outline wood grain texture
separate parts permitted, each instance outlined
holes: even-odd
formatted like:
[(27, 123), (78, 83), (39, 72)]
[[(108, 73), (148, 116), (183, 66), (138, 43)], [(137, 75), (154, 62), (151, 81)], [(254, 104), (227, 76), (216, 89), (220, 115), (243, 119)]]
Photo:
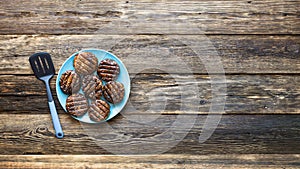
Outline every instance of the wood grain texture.
[[(281, 168), (300, 168), (300, 113), (300, 51), (299, 0), (232, 0), (228, 1), (208, 0), (150, 0), (128, 1), (106, 0), (98, 1), (94, 0), (62, 1), (33, 0), (29, 1), (17, 0), (2, 0), (0, 7), (0, 123), (0, 168), (198, 168)], [(59, 115), (66, 137), (62, 139), (56, 139), (49, 113), (44, 85), (34, 77), (28, 63), (28, 57), (35, 52), (44, 51), (51, 53), (57, 71), (71, 54), (85, 48), (98, 48), (107, 50), (115, 54), (124, 62), (130, 73), (132, 84), (130, 102), (139, 112), (124, 111), (107, 123), (113, 128), (108, 128), (104, 124), (96, 125), (81, 124), (68, 115), (57, 104)], [(206, 57), (214, 60), (213, 56), (219, 56), (226, 74), (227, 86), (225, 112), (214, 134), (205, 143), (199, 143), (198, 139), (207, 116), (212, 98), (210, 80), (205, 64), (200, 58)], [(151, 149), (163, 149), (167, 141), (178, 140), (181, 135), (186, 136), (175, 146), (160, 156), (150, 156), (146, 147), (141, 147), (139, 143), (144, 142)], [(151, 94), (168, 99), (165, 111), (146, 111), (151, 106)], [(141, 151), (143, 155), (114, 156), (105, 146), (99, 146), (100, 142), (111, 143), (116, 150), (128, 149), (132, 153)], [(196, 92), (198, 104), (185, 104), (186, 107), (198, 111), (180, 112), (181, 98), (190, 99), (190, 92)], [(176, 125), (175, 121), (183, 116), (196, 120), (191, 130), (187, 131)], [(187, 87), (196, 85), (200, 91), (189, 91), (181, 96), (175, 79), (181, 79)], [(141, 121), (127, 121), (131, 114), (155, 120), (146, 124)], [(181, 39), (191, 42), (202, 42), (194, 46), (185, 44)], [(170, 125), (175, 130), (167, 135), (163, 135)], [(187, 119), (179, 124), (183, 126), (192, 125)], [(55, 92), (55, 76), (51, 83), (54, 94)], [(200, 48), (200, 55), (193, 51), (194, 47)], [(155, 69), (145, 69), (146, 65), (152, 65)], [(172, 77), (167, 73), (173, 73)]]
[(299, 164), (300, 156), (295, 154), (267, 154), (263, 155), (259, 154), (235, 155), (183, 155), (163, 154), (165, 155), (148, 156), (144, 155), (140, 156), (127, 156), (95, 155), (25, 155), (27, 156), (19, 155), (0, 155), (0, 167), (3, 168), (68, 168), (109, 168), (107, 169), (116, 168), (125, 168), (138, 169), (143, 168), (178, 169), (186, 168), (209, 169), (222, 169), (227, 168), (254, 169), (258, 168), (262, 169), (266, 168), (281, 169), (285, 168), (286, 169), (298, 168)]
[[(210, 77), (207, 75), (181, 75), (155, 74), (138, 74), (133, 77), (131, 75), (131, 92), (129, 101), (141, 112), (138, 113), (144, 112), (150, 108), (155, 110), (151, 113), (176, 114), (188, 113), (180, 110), (181, 106), (185, 101), (181, 99), (189, 99), (196, 95), (197, 99), (190, 100), (198, 102), (185, 105), (187, 110), (198, 110), (187, 112), (194, 114), (208, 114), (211, 104), (212, 94)], [(266, 75), (226, 75), (227, 93), (225, 108), (225, 114), (300, 114), (300, 104), (300, 76)], [(0, 113), (23, 114), (27, 113), (32, 114), (48, 113), (46, 92), (44, 84), (33, 76), (0, 75)], [(162, 100), (166, 99), (166, 107), (162, 113), (160, 106), (151, 107), (151, 102), (155, 104), (155, 100)], [(180, 92), (180, 85), (187, 89), (194, 86), (199, 91)], [(56, 76), (51, 81), (51, 88), (56, 99), (55, 83)], [(64, 112), (61, 107), (57, 106), (60, 113)], [(181, 85), (177, 81), (182, 81)]]
[[(131, 153), (137, 153), (148, 154), (144, 151), (141, 151), (140, 142), (152, 144), (151, 148), (155, 150), (163, 149), (169, 137), (188, 133), (181, 142), (174, 147), (167, 151), (167, 153), (176, 154), (250, 154), (254, 153), (261, 154), (300, 154), (300, 140), (299, 136), (300, 126), (299, 122), (300, 116), (296, 115), (224, 115), (212, 136), (205, 143), (199, 143), (198, 138), (206, 117), (205, 115), (198, 116), (193, 128), (189, 131), (178, 129), (171, 136), (158, 138), (168, 129), (166, 125), (172, 126), (177, 117), (173, 115), (163, 115), (153, 122), (146, 124), (128, 121), (124, 116), (119, 115), (113, 119), (108, 123), (113, 129), (106, 132), (105, 124), (99, 125), (82, 125), (67, 114), (59, 114), (65, 135), (64, 139), (56, 139), (54, 135), (52, 124), (50, 119), (50, 115), (42, 114), (37, 115), (31, 114), (22, 115), (10, 114), (0, 114), (0, 120), (1, 124), (0, 129), (0, 154), (10, 154), (14, 155), (29, 154), (111, 154), (101, 146), (106, 145), (104, 141), (108, 141), (117, 149), (122, 150), (127, 148), (128, 143), (131, 147)], [(191, 118), (196, 117), (190, 114)], [(184, 121), (181, 125), (186, 125)]]
[[(41, 51), (49, 52), (52, 56), (57, 72), (68, 56), (82, 49), (89, 48), (98, 48), (107, 50), (112, 52), (122, 60), (130, 73), (139, 73), (144, 70), (144, 73), (155, 73), (158, 69), (151, 69), (143, 70), (147, 67), (160, 68), (170, 73), (185, 73), (189, 72), (207, 74), (207, 70), (204, 63), (200, 58), (211, 57), (220, 57), (225, 73), (248, 73), (252, 74), (267, 73), (300, 73), (300, 36), (199, 36), (181, 36), (182, 38), (200, 42), (200, 45), (195, 48), (201, 49), (198, 55), (190, 48), (196, 46), (188, 46), (183, 43), (174, 36), (145, 36), (141, 35), (135, 36), (121, 36), (117, 35), (113, 36), (99, 35), (69, 35), (55, 36), (33, 35), (10, 35), (8, 36), (0, 36), (0, 43), (2, 44), (0, 48), (0, 74), (32, 74), (28, 59), (29, 56), (36, 52)], [(221, 73), (218, 71), (212, 71), (212, 73)]]
[[(132, 1), (119, 1), (115, 0), (101, 1), (88, 0), (74, 1), (61, 1), (49, 2), (45, 0), (37, 1), (6, 0), (1, 3), (0, 34), (91, 34), (95, 33), (100, 34), (183, 34), (197, 34), (201, 33), (212, 34), (300, 34), (299, 21), (299, 11), (300, 5), (299, 1), (262, 0), (252, 1), (241, 1), (237, 0), (231, 1), (203, 1), (187, 0), (183, 1), (177, 0), (168, 1), (154, 0)], [(189, 24), (188, 28), (185, 23)], [(114, 26), (114, 30), (110, 29)]]

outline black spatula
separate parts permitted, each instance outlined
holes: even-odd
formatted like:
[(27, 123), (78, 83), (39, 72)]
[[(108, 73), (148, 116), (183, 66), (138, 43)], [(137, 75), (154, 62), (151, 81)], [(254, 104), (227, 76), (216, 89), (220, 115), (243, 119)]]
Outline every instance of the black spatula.
[(37, 53), (30, 56), (29, 61), (31, 65), (32, 69), (34, 73), (37, 78), (45, 83), (47, 91), (48, 99), (48, 103), (51, 114), (53, 125), (55, 130), (55, 134), (57, 138), (63, 138), (64, 135), (60, 123), (56, 109), (54, 101), (52, 96), (50, 87), (49, 82), (50, 80), (53, 76), (55, 72), (54, 66), (51, 57), (49, 53), (48, 53), (40, 52), (42, 53)]

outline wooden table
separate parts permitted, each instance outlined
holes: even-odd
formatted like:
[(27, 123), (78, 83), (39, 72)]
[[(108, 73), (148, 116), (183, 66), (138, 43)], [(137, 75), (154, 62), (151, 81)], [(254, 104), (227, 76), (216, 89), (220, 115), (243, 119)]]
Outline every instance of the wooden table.
[[(300, 35), (300, 0), (285, 1), (277, 0), (233, 0), (229, 1), (199, 0), (151, 0), (127, 1), (107, 0), (103, 1), (87, 0), (48, 1), (44, 0), (33, 1), (3, 0), (0, 6), (0, 58), (0, 125), (0, 168), (154, 168), (300, 168)], [(94, 138), (86, 133), (78, 122), (64, 112), (58, 103), (55, 92), (56, 75), (51, 83), (65, 137), (59, 140), (55, 138), (47, 104), (47, 98), (43, 83), (35, 78), (29, 66), (28, 57), (35, 52), (44, 51), (51, 53), (57, 72), (65, 60), (73, 53), (84, 48), (101, 48), (112, 52), (125, 62), (130, 72), (132, 83), (130, 102), (143, 112), (149, 107), (149, 100), (146, 94), (153, 89), (169, 89), (173, 91), (169, 95), (168, 104), (156, 125), (169, 123), (181, 113), (178, 109), (180, 99), (174, 89), (177, 83), (165, 72), (150, 70), (136, 72), (140, 62), (144, 60), (143, 56), (128, 57), (132, 52), (144, 50), (149, 47), (169, 49), (172, 45), (178, 49), (177, 55), (185, 58), (193, 73), (188, 75), (180, 72), (171, 72), (180, 77), (194, 77), (195, 83), (201, 90), (199, 111), (190, 112), (185, 115), (197, 118), (196, 123), (180, 143), (163, 154), (152, 156), (145, 154), (121, 156), (114, 155), (97, 144)], [(196, 37), (200, 36), (208, 38), (220, 57), (224, 69), (227, 82), (225, 113), (213, 135), (203, 143), (198, 142), (201, 126), (209, 113), (212, 98), (210, 82), (210, 77), (195, 53), (189, 51), (188, 45), (173, 41), (175, 36)], [(142, 131), (131, 126), (121, 114), (109, 122), (118, 135), (114, 135), (110, 142), (119, 145), (113, 138), (126, 135), (128, 139), (142, 140), (146, 137), (155, 137), (159, 132), (156, 128), (150, 126)], [(165, 58), (160, 54), (153, 56), (154, 61), (168, 66), (172, 63), (159, 62)], [(189, 27), (199, 27), (200, 31), (189, 31)], [(171, 22), (176, 25), (174, 31), (172, 25), (165, 26)], [(115, 28), (110, 29), (109, 24)]]

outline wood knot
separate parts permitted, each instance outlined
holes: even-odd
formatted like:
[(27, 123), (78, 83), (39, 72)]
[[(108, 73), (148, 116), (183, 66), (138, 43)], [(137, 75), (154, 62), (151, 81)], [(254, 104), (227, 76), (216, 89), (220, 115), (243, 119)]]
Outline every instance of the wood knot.
[(207, 103), (205, 100), (200, 100), (200, 104), (203, 105)]
[(36, 129), (36, 133), (49, 136), (53, 136), (54, 134), (49, 131), (48, 127), (44, 126), (38, 126)]

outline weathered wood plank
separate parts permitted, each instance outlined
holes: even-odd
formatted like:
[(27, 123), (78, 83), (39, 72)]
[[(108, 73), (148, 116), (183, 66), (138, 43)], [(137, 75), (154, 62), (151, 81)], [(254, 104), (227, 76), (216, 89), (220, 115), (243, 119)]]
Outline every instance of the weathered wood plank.
[[(300, 85), (300, 76), (264, 75), (227, 75), (227, 94), (225, 108), (226, 114), (300, 114)], [(186, 105), (189, 110), (199, 110), (188, 113), (197, 114), (207, 114), (211, 105), (212, 94), (210, 78), (208, 75), (176, 75), (172, 76), (165, 74), (139, 74), (132, 78), (130, 101), (137, 109), (143, 112), (149, 109), (152, 101), (166, 99), (167, 103), (164, 112), (159, 111), (154, 107), (155, 112), (166, 114), (181, 114), (185, 112), (180, 110), (180, 108), (183, 102), (182, 98), (188, 99), (191, 92), (187, 94), (180, 92), (180, 88), (175, 80), (181, 79), (183, 85), (187, 88), (194, 86), (198, 87), (198, 92), (195, 93), (198, 102)], [(31, 114), (48, 113), (47, 100), (44, 84), (33, 76), (0, 75), (0, 113), (8, 112), (16, 114), (30, 113)], [(54, 96), (56, 96), (55, 85), (56, 75), (51, 82)], [(61, 114), (63, 111), (61, 107), (57, 106)]]
[(288, 168), (295, 168), (299, 167), (300, 156), (297, 154), (259, 154), (235, 155), (231, 154), (225, 155), (183, 155), (163, 154), (165, 155), (149, 156), (144, 155), (138, 156), (122, 156), (100, 155), (25, 155), (0, 155), (0, 167), (3, 168), (78, 168), (153, 168), (167, 169), (172, 168), (172, 169), (176, 168), (180, 169), (185, 168), (198, 168), (196, 169), (205, 168), (223, 169), (226, 168), (238, 168), (242, 169), (271, 168), (277, 169)]
[[(115, 0), (103, 1), (93, 1), (89, 0), (75, 1), (61, 1), (49, 2), (45, 0), (37, 1), (6, 0), (1, 2), (0, 25), (0, 34), (89, 34), (93, 33), (106, 34), (162, 34), (197, 34), (204, 33), (193, 28), (200, 27), (207, 34), (300, 34), (299, 21), (299, 11), (300, 5), (299, 1), (262, 0), (254, 1), (213, 1), (209, 0), (203, 1), (188, 0), (184, 1), (177, 0), (169, 1), (148, 0), (138, 1), (119, 1)], [(115, 29), (102, 29), (105, 27)], [(190, 26), (185, 26), (187, 21)]]
[[(200, 58), (213, 57), (219, 57), (226, 73), (300, 73), (300, 36), (198, 36), (181, 36), (181, 38), (201, 42), (197, 49), (200, 49), (200, 54), (196, 54), (191, 48), (196, 46), (188, 46), (184, 44), (174, 36), (137, 36), (75, 35), (49, 36), (25, 36), (13, 35), (11, 36), (0, 36), (0, 43), (2, 44), (0, 48), (0, 74), (31, 74), (32, 72), (27, 58), (34, 53), (40, 51), (45, 51), (51, 53), (57, 71), (68, 57), (73, 53), (85, 48), (98, 48), (110, 51), (117, 55), (124, 63), (130, 73), (138, 73), (142, 70), (147, 73), (157, 72), (157, 69), (150, 69), (144, 70), (149, 65), (155, 68), (161, 69), (170, 73), (185, 73), (189, 72), (206, 74), (207, 70), (204, 63)], [(211, 73), (220, 73), (219, 71), (213, 72)], [(212, 44), (208, 45), (209, 40)]]
[[(11, 154), (15, 155), (28, 154), (111, 154), (107, 151), (98, 145), (108, 139), (111, 144), (116, 148), (122, 150), (127, 148), (126, 144), (130, 144), (132, 153), (140, 152), (140, 145), (138, 146), (139, 141), (148, 144), (158, 143), (151, 148), (161, 150), (165, 142), (161, 140), (169, 138), (159, 138), (160, 134), (167, 129), (165, 125), (172, 124), (177, 117), (173, 115), (165, 115), (161, 116), (156, 120), (148, 124), (143, 124), (139, 122), (131, 122), (122, 116), (117, 116), (108, 123), (113, 129), (104, 133), (105, 124), (99, 125), (84, 125), (85, 131), (80, 124), (66, 114), (61, 114), (60, 117), (65, 135), (64, 139), (55, 139), (54, 133), (49, 115), (32, 115), (0, 114), (0, 120), (1, 124), (0, 129), (0, 154)], [(188, 133), (182, 141), (173, 148), (167, 151), (167, 153), (178, 154), (234, 154), (250, 154), (254, 153), (261, 154), (300, 154), (300, 140), (299, 136), (300, 126), (299, 121), (300, 115), (265, 115), (227, 115), (223, 116), (218, 127), (210, 138), (205, 143), (198, 143), (198, 137), (201, 131), (203, 123), (207, 116), (198, 116), (193, 128)], [(187, 133), (187, 130), (181, 130), (176, 128), (176, 135)], [(86, 132), (94, 132), (98, 136), (89, 136)], [(187, 125), (184, 120), (181, 125)], [(154, 141), (161, 139), (159, 143)], [(192, 115), (191, 118), (196, 118)]]

